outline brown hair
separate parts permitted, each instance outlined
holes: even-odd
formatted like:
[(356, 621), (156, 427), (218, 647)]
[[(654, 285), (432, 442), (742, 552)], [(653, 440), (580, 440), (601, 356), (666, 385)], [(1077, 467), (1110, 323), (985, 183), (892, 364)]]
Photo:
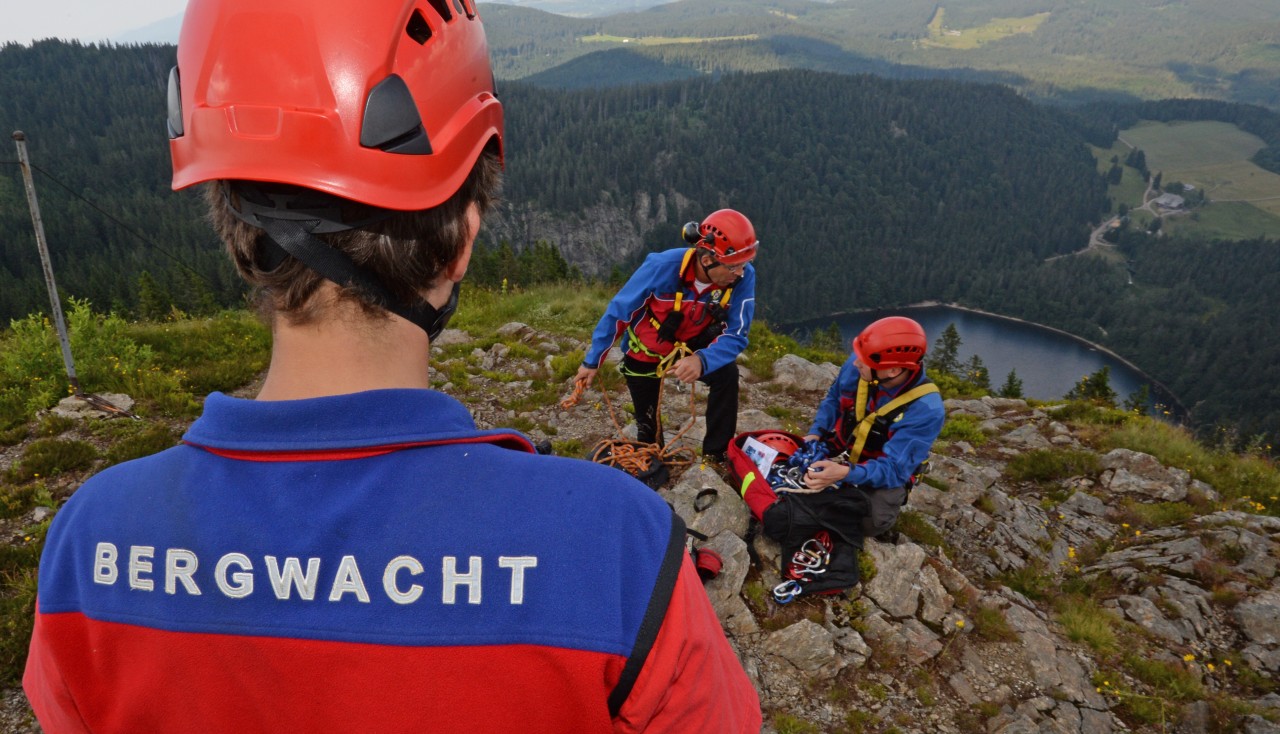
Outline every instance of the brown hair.
[[(472, 203), (477, 204), (482, 216), (496, 201), (501, 183), (501, 162), (491, 148), (480, 156), (465, 182), (448, 200), (430, 209), (394, 213), (362, 228), (317, 236), (331, 247), (347, 255), (353, 262), (380, 280), (397, 300), (408, 305), (418, 302), (420, 290), (435, 281), (446, 267), (461, 254), (472, 234), (468, 229), (467, 211)], [(264, 318), (282, 313), (295, 326), (315, 321), (319, 310), (311, 298), (325, 279), (291, 255), (275, 268), (265, 267), (265, 231), (238, 219), (231, 207), (236, 196), (230, 181), (218, 180), (204, 187), (210, 222), (224, 244), (240, 276), (253, 287), (255, 300)], [(352, 201), (340, 200), (345, 221), (361, 221), (385, 211)], [(341, 287), (338, 299), (358, 302), (368, 316), (387, 315), (384, 310), (367, 302), (356, 288)]]

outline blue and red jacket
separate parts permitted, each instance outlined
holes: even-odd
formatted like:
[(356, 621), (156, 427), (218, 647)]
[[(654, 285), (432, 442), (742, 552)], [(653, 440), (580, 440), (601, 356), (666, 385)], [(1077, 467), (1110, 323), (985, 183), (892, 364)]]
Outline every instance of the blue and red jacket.
[[(945, 410), (941, 396), (934, 392), (915, 399), (890, 418), (884, 433), (866, 446), (841, 484), (877, 488), (894, 488), (906, 485), (915, 471), (927, 458), (945, 422)], [(860, 376), (854, 364), (857, 355), (850, 355), (819, 406), (808, 434), (821, 436), (833, 434), (837, 444), (845, 443), (841, 436), (854, 420), (851, 414), (858, 391)], [(928, 381), (923, 365), (915, 378), (889, 391), (873, 385), (869, 390), (865, 411), (868, 415), (901, 395)], [(839, 450), (849, 448), (845, 445), (838, 445)]]
[[(655, 362), (672, 351), (676, 342), (687, 342), (712, 326), (711, 304), (719, 304), (725, 289), (713, 284), (700, 292), (695, 287), (693, 264), (682, 269), (689, 248), (678, 248), (650, 254), (611, 301), (594, 331), (583, 364), (590, 368), (598, 368), (603, 357), (620, 336), (629, 330), (644, 348), (638, 349), (628, 341), (625, 353), (641, 362)], [(727, 304), (724, 330), (707, 346), (696, 351), (705, 374), (729, 364), (746, 348), (755, 306), (755, 274), (753, 265), (747, 264), (738, 282), (734, 285)], [(675, 307), (677, 293), (682, 293), (680, 311), (685, 315), (673, 343), (658, 338), (658, 328)]]
[(462, 404), (428, 390), (387, 390), (305, 400), (260, 403), (213, 394), (179, 447), (105, 470), (84, 483), (51, 524), (41, 564), (37, 616), (23, 685), (45, 732), (350, 731), (520, 732), (759, 731), (759, 700), (726, 639), (683, 547), (684, 529), (658, 495), (620, 471), (586, 461), (534, 455), (527, 439), (514, 432), (478, 431)]

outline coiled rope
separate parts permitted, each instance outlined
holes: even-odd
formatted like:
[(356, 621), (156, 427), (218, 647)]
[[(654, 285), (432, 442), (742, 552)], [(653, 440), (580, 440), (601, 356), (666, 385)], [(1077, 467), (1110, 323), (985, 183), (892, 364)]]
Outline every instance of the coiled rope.
[[(691, 385), (690, 392), (689, 419), (686, 425), (673, 437), (667, 446), (654, 443), (643, 443), (628, 441), (622, 438), (623, 429), (609, 397), (609, 391), (601, 385), (601, 394), (616, 431), (617, 438), (607, 439), (597, 444), (592, 457), (594, 461), (619, 468), (637, 477), (647, 473), (657, 460), (674, 469), (690, 466), (698, 460), (694, 449), (687, 447), (673, 448), (692, 425), (697, 416), (696, 391)], [(678, 343), (677, 348), (659, 362), (654, 373), (660, 381), (655, 415), (660, 431), (662, 401), (667, 371), (677, 360), (693, 353), (682, 343)], [(586, 389), (586, 381), (575, 381), (572, 393), (559, 403), (561, 408), (567, 410), (579, 404)]]

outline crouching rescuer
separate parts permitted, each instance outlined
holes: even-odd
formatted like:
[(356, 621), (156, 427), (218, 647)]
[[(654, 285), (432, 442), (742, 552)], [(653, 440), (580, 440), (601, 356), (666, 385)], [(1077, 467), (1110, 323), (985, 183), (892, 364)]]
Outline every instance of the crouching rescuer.
[[(808, 593), (836, 593), (858, 582), (857, 554), (865, 538), (881, 536), (891, 530), (911, 490), (927, 469), (928, 455), (946, 420), (939, 389), (927, 378), (922, 361), (928, 346), (924, 329), (912, 319), (893, 315), (870, 324), (852, 341), (852, 352), (819, 406), (808, 434), (801, 438), (766, 431), (737, 437), (731, 452), (737, 474), (742, 477), (743, 497), (767, 534), (782, 544), (782, 582), (774, 591), (775, 600), (784, 603)], [(770, 446), (778, 455), (764, 477), (739, 448), (750, 439)]]
[(736, 429), (739, 395), (739, 373), (735, 359), (746, 348), (755, 306), (755, 271), (752, 264), (759, 246), (752, 223), (742, 214), (729, 208), (710, 213), (701, 223), (691, 222), (685, 225), (682, 238), (692, 246), (650, 254), (611, 301), (591, 337), (591, 344), (574, 381), (590, 386), (607, 351), (621, 337), (625, 337), (621, 370), (634, 404), (638, 443), (662, 445), (663, 439), (659, 402), (662, 377), (671, 375), (685, 383), (700, 381), (709, 386), (703, 455), (721, 463)]
[(631, 477), (595, 463), (536, 454), (528, 438), (512, 430), (479, 430), (464, 405), (427, 385), (430, 350), (454, 309), (484, 212), (494, 200), (502, 174), (503, 108), (494, 93), (485, 35), (473, 1), (190, 0), (167, 89), (174, 189), (203, 184), (211, 221), (241, 275), (255, 289), (273, 335), (270, 367), (255, 400), (212, 393), (178, 447), (103, 470), (75, 491), (50, 524), (40, 566), (37, 610), (23, 686), (45, 733), (54, 734), (165, 732), (759, 732), (759, 700), (726, 638), (685, 549), (685, 525), (656, 494)]

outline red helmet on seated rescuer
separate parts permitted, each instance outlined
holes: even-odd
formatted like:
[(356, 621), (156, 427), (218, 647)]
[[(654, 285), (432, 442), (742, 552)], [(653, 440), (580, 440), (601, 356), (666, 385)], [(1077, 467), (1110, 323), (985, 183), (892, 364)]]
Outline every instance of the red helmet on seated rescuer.
[(895, 367), (913, 370), (918, 368), (927, 350), (927, 338), (923, 327), (913, 319), (899, 316), (890, 316), (876, 321), (866, 327), (852, 342), (852, 349), (862, 363), (874, 370)]

